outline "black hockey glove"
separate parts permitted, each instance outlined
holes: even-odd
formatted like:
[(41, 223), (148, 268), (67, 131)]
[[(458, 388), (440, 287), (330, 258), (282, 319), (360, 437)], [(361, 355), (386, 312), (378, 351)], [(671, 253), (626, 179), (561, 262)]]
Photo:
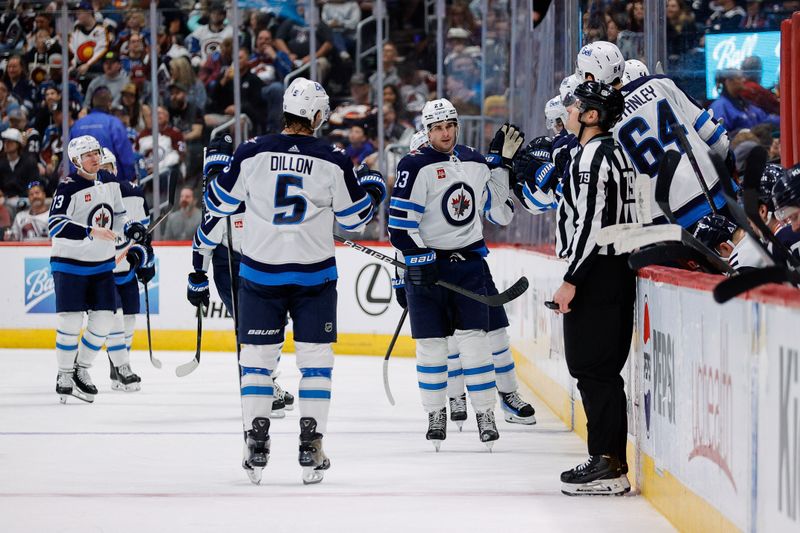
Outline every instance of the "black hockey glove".
[(407, 309), (407, 299), (404, 281), (402, 278), (392, 278), (391, 282), (394, 290), (397, 302), (403, 309)]
[(209, 284), (207, 274), (201, 271), (191, 272), (188, 276), (187, 297), (188, 300), (193, 306), (198, 307), (201, 305), (207, 308), (209, 307), (210, 301)]
[(513, 163), (513, 172), (516, 183), (523, 183), (528, 182), (530, 187), (534, 185), (543, 192), (547, 192), (557, 183), (556, 174), (552, 160), (552, 138), (541, 136), (531, 141), (525, 148), (518, 153)]
[(492, 168), (496, 168), (501, 166), (511, 171), (512, 169), (512, 160), (520, 147), (524, 141), (524, 133), (515, 126), (506, 122), (504, 125), (499, 128), (489, 146), (489, 151), (486, 160), (487, 164)]
[(385, 179), (379, 171), (370, 169), (367, 165), (362, 163), (356, 170), (357, 182), (372, 197), (374, 205), (377, 207), (383, 202), (387, 194)]
[(129, 248), (126, 254), (126, 259), (130, 266), (131, 270), (135, 270), (142, 266), (146, 266), (150, 262), (148, 249), (146, 246), (139, 244), (135, 244)]
[(436, 261), (436, 255), (434, 251), (427, 249), (417, 248), (404, 252), (406, 270), (410, 283), (419, 286), (427, 286), (434, 285), (438, 279), (438, 269)]
[(140, 263), (136, 270), (137, 277), (140, 282), (146, 285), (155, 277), (155, 258), (153, 248), (148, 243), (145, 247), (147, 254), (147, 258), (145, 262)]
[(142, 224), (138, 222), (134, 221), (130, 221), (125, 225), (124, 232), (125, 237), (136, 243), (142, 243), (146, 241), (147, 235), (147, 228)]
[(210, 177), (214, 177), (223, 171), (225, 167), (229, 165), (232, 159), (233, 149), (233, 141), (229, 133), (218, 133), (210, 142), (206, 150), (203, 168), (203, 175)]

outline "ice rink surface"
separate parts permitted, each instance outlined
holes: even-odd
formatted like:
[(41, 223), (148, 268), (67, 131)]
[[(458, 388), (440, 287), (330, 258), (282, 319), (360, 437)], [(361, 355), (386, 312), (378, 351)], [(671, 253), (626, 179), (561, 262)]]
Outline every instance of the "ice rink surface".
[[(334, 373), (331, 417), (324, 443), (332, 465), (321, 485), (302, 486), (297, 458), (298, 409), (272, 424), (272, 455), (261, 486), (252, 485), (241, 468), (242, 435), (235, 354), (205, 353), (198, 369), (186, 378), (176, 378), (174, 368), (194, 355), (186, 352), (159, 352), (164, 369), (152, 368), (145, 352), (134, 352), (131, 365), (144, 381), (140, 393), (111, 392), (107, 361), (99, 358), (90, 373), (100, 392), (92, 406), (71, 398), (69, 405), (60, 405), (54, 390), (57, 370), (52, 350), (0, 350), (0, 531), (5, 533), (54, 531), (87, 533), (98, 532), (399, 532), (434, 531), (438, 533), (497, 530), (505, 532), (672, 531), (670, 524), (641, 497), (568, 497), (560, 494), (559, 472), (585, 460), (585, 443), (570, 431), (536, 398), (527, 393), (537, 409), (538, 425), (529, 427), (506, 424), (497, 408), (501, 437), (490, 454), (478, 440), (473, 410), (462, 434), (451, 424), (440, 454), (424, 438), (427, 421), (419, 402), (413, 359), (398, 358), (390, 361), (390, 378), (397, 405), (391, 408), (383, 393), (380, 357), (337, 357)], [(282, 358), (280, 384), (295, 394), (299, 377), (292, 355)]]

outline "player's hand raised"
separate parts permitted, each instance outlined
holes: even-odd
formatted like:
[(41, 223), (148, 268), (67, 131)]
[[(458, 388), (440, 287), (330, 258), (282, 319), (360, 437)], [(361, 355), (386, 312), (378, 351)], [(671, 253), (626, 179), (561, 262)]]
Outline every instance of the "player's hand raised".
[(524, 141), (524, 133), (513, 124), (506, 123), (498, 129), (489, 147), (489, 154), (486, 158), (490, 166), (498, 167), (502, 166), (511, 171), (513, 159), (520, 147)]

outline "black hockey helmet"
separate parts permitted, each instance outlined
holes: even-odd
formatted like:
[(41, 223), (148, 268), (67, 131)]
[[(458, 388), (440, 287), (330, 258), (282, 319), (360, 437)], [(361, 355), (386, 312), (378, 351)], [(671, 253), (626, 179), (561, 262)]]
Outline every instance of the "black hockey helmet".
[[(773, 188), (772, 196), (776, 213), (783, 208), (792, 207), (800, 207), (800, 164), (786, 170), (780, 178), (776, 182)], [(779, 214), (779, 218), (783, 218)]]
[(598, 126), (604, 130), (609, 130), (618, 122), (622, 115), (624, 108), (624, 98), (621, 92), (610, 85), (602, 82), (594, 81), (587, 81), (582, 83), (575, 89), (574, 94), (575, 99), (579, 101), (580, 111), (583, 113), (592, 109), (598, 111), (599, 115), (599, 121)]
[(775, 206), (773, 201), (772, 194), (775, 185), (785, 173), (784, 168), (777, 164), (771, 163), (766, 165), (761, 178), (758, 191), (758, 197), (759, 203), (766, 205), (770, 212), (774, 212)]
[(735, 224), (722, 215), (714, 214), (709, 214), (700, 219), (697, 224), (693, 235), (704, 244), (715, 251), (719, 245), (725, 242), (732, 240), (733, 235), (737, 228)]

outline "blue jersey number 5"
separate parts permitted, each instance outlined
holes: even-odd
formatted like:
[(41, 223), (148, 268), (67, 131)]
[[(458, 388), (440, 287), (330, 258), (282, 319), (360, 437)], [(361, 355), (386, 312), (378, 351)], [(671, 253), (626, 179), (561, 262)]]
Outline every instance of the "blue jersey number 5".
[(278, 225), (288, 225), (301, 223), (304, 219), (307, 208), (307, 203), (305, 198), (299, 195), (292, 195), (288, 194), (289, 188), (291, 186), (303, 189), (303, 178), (299, 176), (287, 174), (280, 174), (277, 178), (275, 194), (275, 208), (291, 208), (291, 211), (286, 212), (276, 213), (273, 218), (273, 224)]

